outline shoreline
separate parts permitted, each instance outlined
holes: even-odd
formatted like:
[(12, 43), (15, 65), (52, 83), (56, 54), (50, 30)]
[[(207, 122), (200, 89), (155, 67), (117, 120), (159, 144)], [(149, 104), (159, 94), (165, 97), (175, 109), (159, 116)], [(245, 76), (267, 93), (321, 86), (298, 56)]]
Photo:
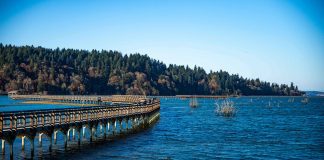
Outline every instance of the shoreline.
[(25, 101), (20, 103), (25, 104), (43, 104), (58, 105), (63, 105), (78, 106), (82, 107), (87, 106), (87, 107), (90, 106), (100, 106), (96, 104), (87, 104), (71, 103), (62, 102), (48, 101)]

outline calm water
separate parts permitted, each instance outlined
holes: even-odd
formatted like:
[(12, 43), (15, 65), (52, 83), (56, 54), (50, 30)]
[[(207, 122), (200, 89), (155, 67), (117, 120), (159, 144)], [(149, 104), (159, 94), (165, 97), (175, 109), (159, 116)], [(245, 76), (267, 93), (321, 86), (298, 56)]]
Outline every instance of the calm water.
[[(235, 117), (227, 118), (215, 114), (215, 103), (222, 100), (198, 99), (199, 106), (198, 108), (189, 108), (189, 100), (169, 99), (161, 99), (160, 120), (150, 128), (139, 133), (110, 141), (97, 140), (99, 141), (91, 145), (87, 140), (82, 140), (82, 147), (77, 148), (77, 141), (69, 141), (67, 150), (63, 149), (62, 135), (58, 135), (58, 144), (53, 146), (53, 151), (48, 153), (48, 143), (45, 137), (41, 149), (35, 139), (35, 158), (51, 159), (106, 159), (110, 158), (119, 159), (214, 159), (218, 158), (225, 159), (237, 159), (241, 158), (248, 159), (324, 159), (324, 98), (310, 98), (310, 102), (306, 105), (301, 104), (301, 98), (294, 98), (294, 102), (288, 102), (288, 97), (273, 98), (269, 97), (260, 98), (254, 97), (232, 98), (238, 111)], [(16, 101), (8, 100), (7, 97), (0, 97), (0, 112), (5, 110), (21, 108), (25, 109), (46, 107), (50, 108), (59, 106), (43, 105), (11, 105), (18, 102)], [(29, 143), (27, 140), (25, 151), (21, 152), (21, 139), (17, 137), (14, 147), (14, 155), (16, 159), (30, 158)], [(8, 158), (9, 154), (7, 154), (10, 148), (6, 148), (6, 155), (1, 157), (0, 154), (0, 159)]]
[(0, 96), (0, 112), (20, 111), (36, 110), (41, 109), (48, 109), (65, 108), (72, 108), (78, 107), (80, 106), (75, 106), (57, 105), (52, 105), (34, 104), (24, 104), (20, 102), (24, 102), (21, 100), (14, 100), (10, 99), (6, 96)]

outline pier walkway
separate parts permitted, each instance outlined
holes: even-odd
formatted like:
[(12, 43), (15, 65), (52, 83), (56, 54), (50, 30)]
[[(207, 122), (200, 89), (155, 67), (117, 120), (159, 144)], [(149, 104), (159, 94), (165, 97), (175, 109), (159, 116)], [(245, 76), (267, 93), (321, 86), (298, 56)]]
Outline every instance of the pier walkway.
[(52, 151), (52, 140), (56, 145), (57, 137), (57, 133), (60, 132), (64, 135), (64, 147), (67, 147), (68, 140), (72, 131), (73, 138), (78, 133), (78, 145), (80, 145), (82, 136), (83, 138), (87, 129), (90, 135), (89, 139), (91, 143), (97, 130), (100, 129), (106, 139), (107, 134), (111, 132), (113, 134), (120, 133), (125, 130), (125, 131), (129, 132), (143, 128), (159, 118), (160, 100), (153, 98), (149, 98), (142, 96), (59, 96), (23, 95), (11, 95), (11, 99), (17, 99), (39, 101), (48, 101), (70, 103), (78, 103), (97, 104), (94, 106), (78, 107), (64, 109), (34, 110), (23, 111), (5, 112), (0, 113), (0, 139), (2, 139), (2, 154), (5, 154), (5, 144), (9, 145), (10, 154), (10, 158), (13, 159), (13, 145), (17, 137), (21, 138), (22, 150), (25, 148), (25, 139), (28, 139), (30, 143), (31, 156), (33, 157), (34, 153), (34, 141), (37, 136), (40, 146), (42, 143), (42, 139), (44, 136), (48, 138), (49, 142), (49, 150)]

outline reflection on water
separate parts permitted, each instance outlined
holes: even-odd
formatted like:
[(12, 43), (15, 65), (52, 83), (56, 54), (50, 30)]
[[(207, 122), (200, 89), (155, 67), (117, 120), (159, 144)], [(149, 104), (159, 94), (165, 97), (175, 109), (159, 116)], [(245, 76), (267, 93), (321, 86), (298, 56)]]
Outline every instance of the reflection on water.
[[(310, 98), (308, 104), (301, 104), (302, 98), (295, 97), (293, 102), (289, 97), (241, 97), (232, 99), (237, 110), (236, 117), (228, 117), (218, 116), (215, 112), (215, 103), (223, 101), (221, 100), (203, 99), (198, 99), (199, 107), (195, 108), (189, 107), (189, 99), (182, 100), (178, 99), (161, 99), (160, 119), (155, 125), (144, 131), (126, 136), (104, 140), (100, 137), (103, 137), (98, 133), (97, 141), (93, 143), (89, 144), (89, 133), (83, 141), (80, 148), (77, 144), (77, 138), (68, 142), (68, 146), (66, 150), (64, 148), (63, 136), (59, 134), (57, 144), (53, 146), (52, 152), (48, 152), (48, 139), (44, 137), (41, 149), (35, 138), (35, 157), (46, 159), (107, 159), (111, 158), (118, 159), (194, 159), (237, 158), (276, 159), (280, 158), (291, 159), (295, 158), (302, 159), (324, 159), (324, 152), (323, 148), (324, 142), (324, 108), (324, 98), (320, 98), (314, 97)], [(14, 146), (14, 158), (19, 159), (30, 158), (30, 147), (28, 140), (25, 141), (25, 150), (21, 152), (21, 138), (16, 138)], [(8, 158), (8, 154), (1, 157), (0, 159)], [(6, 148), (6, 154), (10, 149)]]

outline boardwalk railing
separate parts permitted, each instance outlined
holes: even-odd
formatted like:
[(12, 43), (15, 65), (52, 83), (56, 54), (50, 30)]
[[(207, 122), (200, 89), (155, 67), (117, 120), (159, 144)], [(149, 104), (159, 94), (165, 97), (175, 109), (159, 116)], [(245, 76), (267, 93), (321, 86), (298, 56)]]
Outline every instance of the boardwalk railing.
[(142, 103), (146, 101), (150, 101), (151, 99), (146, 97), (146, 96), (121, 95), (105, 96), (107, 95), (99, 96), (101, 95), (96, 96), (92, 96), (72, 95), (69, 96), (65, 95), (10, 95), (11, 98), (17, 100), (21, 100), (40, 101), (57, 101), (62, 102), (77, 103), (81, 103), (90, 104), (102, 102), (122, 103)]

